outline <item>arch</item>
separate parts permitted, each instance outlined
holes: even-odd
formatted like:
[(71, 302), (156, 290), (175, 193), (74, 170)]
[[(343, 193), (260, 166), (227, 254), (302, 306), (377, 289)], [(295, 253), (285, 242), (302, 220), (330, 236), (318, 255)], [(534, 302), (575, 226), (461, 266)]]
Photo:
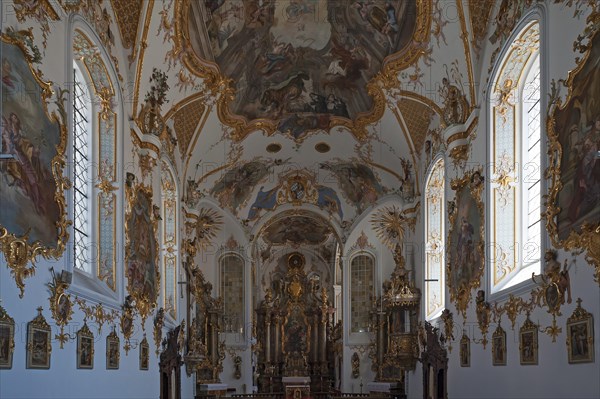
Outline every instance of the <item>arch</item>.
[(445, 233), (445, 159), (439, 155), (433, 162), (425, 180), (424, 201), (424, 228), (425, 252), (424, 289), (425, 293), (424, 297), (425, 319), (431, 320), (439, 316), (445, 305), (444, 275)]
[(542, 195), (545, 188), (542, 177), (545, 161), (542, 156), (541, 114), (542, 106), (541, 53), (540, 48), (542, 21), (541, 11), (536, 10), (524, 17), (505, 46), (493, 73), (489, 89), (490, 97), (488, 108), (490, 119), (488, 158), (491, 162), (492, 168), (488, 182), (488, 202), (495, 205), (488, 208), (488, 252), (491, 293), (498, 292), (528, 279), (532, 272), (539, 274), (543, 242), (541, 217)]
[(375, 294), (375, 258), (368, 251), (360, 251), (351, 257), (349, 263), (349, 276), (350, 310), (349, 329), (350, 333), (361, 333), (369, 331), (370, 312), (373, 298)]
[(173, 320), (177, 320), (178, 313), (177, 302), (177, 286), (181, 260), (179, 250), (179, 244), (180, 240), (179, 233), (179, 200), (177, 180), (172, 166), (165, 158), (161, 158), (161, 203), (162, 221), (161, 254), (163, 273), (162, 305), (165, 311)]
[(246, 290), (245, 277), (245, 258), (238, 253), (231, 251), (227, 251), (218, 256), (219, 274), (219, 290), (220, 294), (223, 299), (223, 308), (224, 312), (223, 321), (223, 331), (226, 333), (243, 333), (245, 325), (245, 315), (246, 311), (245, 304), (245, 294)]
[[(89, 210), (89, 219), (86, 223), (90, 233), (86, 239), (90, 246), (94, 243), (93, 252), (98, 258), (91, 257), (86, 267), (75, 270), (75, 283), (89, 292), (103, 294), (118, 302), (121, 293), (122, 285), (118, 276), (122, 275), (117, 257), (119, 252), (117, 246), (123, 233), (121, 208), (118, 204), (122, 202), (120, 167), (122, 152), (123, 113), (121, 93), (116, 73), (109, 56), (94, 32), (81, 16), (72, 15), (68, 35), (69, 50), (67, 63), (70, 67), (70, 81), (78, 82), (72, 68), (81, 70), (80, 76), (84, 81), (89, 94), (89, 129), (86, 140), (89, 145), (89, 156), (85, 161), (87, 165), (89, 197), (85, 200)], [(75, 97), (76, 91), (72, 89), (69, 114), (72, 127), (77, 120)], [(77, 144), (71, 136), (71, 146), (70, 159), (75, 161)], [(77, 197), (77, 181), (72, 192), (72, 213), (76, 210), (75, 201)], [(70, 171), (72, 175), (78, 171), (74, 165)], [(87, 273), (79, 273), (83, 269)]]

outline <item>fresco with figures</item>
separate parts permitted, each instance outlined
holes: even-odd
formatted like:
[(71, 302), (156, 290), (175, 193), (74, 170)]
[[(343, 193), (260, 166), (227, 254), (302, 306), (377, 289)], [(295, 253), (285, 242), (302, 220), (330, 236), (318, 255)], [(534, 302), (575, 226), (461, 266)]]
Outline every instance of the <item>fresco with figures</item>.
[(230, 106), (232, 112), (251, 120), (263, 118), (279, 121), (279, 131), (292, 134), (297, 139), (309, 129), (327, 128), (331, 117), (352, 119), (371, 110), (373, 102), (367, 91), (367, 84), (386, 63), (387, 57), (409, 46), (416, 24), (416, 2), (395, 0), (378, 0), (342, 2), (335, 0), (206, 0), (190, 3), (190, 26), (197, 24), (196, 19), (200, 14), (207, 25), (208, 38), (192, 39), (191, 46), (200, 58), (215, 61), (224, 75), (232, 79), (236, 95)]
[(0, 191), (2, 195), (2, 209), (0, 213), (0, 225), (6, 228), (10, 233), (20, 236), (27, 234), (30, 243), (38, 241), (47, 246), (56, 246), (58, 239), (57, 223), (61, 217), (61, 211), (55, 199), (57, 185), (52, 172), (52, 165), (61, 141), (61, 128), (55, 120), (51, 120), (45, 106), (45, 101), (42, 97), (42, 90), (22, 52), (17, 46), (2, 42), (2, 82), (1, 86), (2, 108), (0, 159)]
[(581, 233), (581, 226), (585, 222), (595, 225), (600, 222), (600, 208), (598, 204), (600, 200), (600, 34), (595, 34), (589, 55), (579, 71), (573, 78), (570, 97), (562, 108), (557, 108), (554, 113), (555, 132), (562, 149), (560, 164), (560, 180), (562, 188), (558, 196), (558, 205), (560, 209), (557, 222), (559, 239), (563, 240), (567, 238), (572, 230)]
[(158, 270), (158, 243), (156, 238), (155, 223), (152, 219), (152, 195), (150, 190), (139, 186), (130, 196), (130, 211), (126, 218), (127, 245), (126, 264), (126, 273), (128, 280), (128, 291), (136, 301), (136, 305), (140, 305), (139, 301), (152, 305), (156, 303), (158, 295), (159, 275)]

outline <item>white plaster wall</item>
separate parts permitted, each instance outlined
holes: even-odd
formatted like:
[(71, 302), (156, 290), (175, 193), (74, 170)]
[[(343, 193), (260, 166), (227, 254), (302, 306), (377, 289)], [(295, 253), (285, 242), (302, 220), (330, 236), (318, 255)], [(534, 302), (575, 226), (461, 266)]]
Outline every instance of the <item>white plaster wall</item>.
[[(551, 337), (542, 332), (538, 333), (539, 347), (539, 365), (521, 365), (519, 361), (519, 329), (525, 320), (524, 314), (518, 316), (513, 330), (507, 316), (503, 316), (501, 324), (507, 334), (507, 366), (492, 366), (491, 343), (484, 347), (472, 341), (482, 339), (476, 319), (474, 298), (470, 303), (465, 324), (466, 333), (471, 339), (471, 367), (459, 367), (459, 349), (463, 323), (462, 317), (458, 315), (453, 305), (448, 303), (449, 294), (446, 287), (446, 305), (454, 314), (454, 340), (449, 355), (448, 378), (448, 398), (600, 398), (600, 287), (593, 277), (593, 268), (587, 264), (583, 256), (579, 256), (574, 267), (570, 271), (573, 303), (561, 306), (562, 316), (557, 317), (557, 324), (563, 330), (553, 343)], [(572, 49), (573, 42), (584, 29), (586, 13), (579, 19), (573, 19), (573, 9), (547, 1), (538, 8), (543, 17), (541, 51), (548, 61), (542, 66), (546, 73), (546, 86), (551, 79), (566, 79), (569, 70), (575, 68), (575, 54)], [(579, 296), (583, 300), (582, 307), (592, 313), (594, 318), (595, 363), (568, 364), (566, 338), (566, 321), (576, 307), (575, 301)], [(488, 124), (487, 106), (483, 90), (487, 85), (489, 61), (494, 47), (485, 38), (487, 46), (482, 53), (482, 62), (479, 69), (475, 64), (475, 71), (480, 70), (478, 95), (480, 108), (479, 125), (467, 168), (486, 164)], [(534, 284), (527, 283), (489, 297), (489, 289), (486, 271), (479, 288), (486, 291), (487, 300), (493, 305), (496, 300), (500, 306), (507, 300), (510, 293), (528, 300)], [(422, 364), (418, 363), (415, 371), (408, 374), (408, 398), (423, 398)], [(552, 324), (552, 318), (545, 309), (537, 308), (532, 313), (531, 320), (543, 329)], [(570, 259), (570, 254), (563, 251), (558, 251), (558, 260)], [(454, 192), (446, 186), (446, 200), (454, 199)], [(491, 323), (487, 336), (489, 342), (497, 324)], [(451, 168), (446, 170), (448, 179), (456, 177), (456, 172)], [(547, 97), (549, 86), (542, 88), (542, 97)], [(487, 180), (490, 168), (484, 168)], [(443, 332), (443, 326), (438, 318), (438, 325)]]

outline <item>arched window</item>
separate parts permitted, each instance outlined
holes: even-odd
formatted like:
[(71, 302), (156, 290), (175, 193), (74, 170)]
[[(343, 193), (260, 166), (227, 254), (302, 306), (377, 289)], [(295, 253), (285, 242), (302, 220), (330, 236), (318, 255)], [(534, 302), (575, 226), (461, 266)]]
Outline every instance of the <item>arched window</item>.
[(360, 254), (352, 258), (350, 266), (350, 332), (355, 333), (368, 332), (369, 328), (370, 313), (374, 294), (374, 259), (370, 256), (366, 254)]
[(178, 202), (178, 196), (174, 178), (170, 168), (166, 162), (162, 160), (161, 167), (161, 193), (163, 228), (162, 229), (162, 250), (164, 285), (163, 306), (167, 315), (171, 316), (173, 320), (177, 320), (177, 275), (179, 260), (178, 235), (178, 220), (177, 216)]
[(541, 179), (543, 171), (541, 155), (540, 80), (540, 30), (538, 21), (530, 21), (519, 32), (509, 47), (493, 82), (491, 101), (492, 126), (491, 133), (491, 158), (493, 162), (490, 195), (491, 230), (490, 247), (492, 292), (496, 292), (528, 279), (534, 271), (539, 274), (542, 250), (541, 228)]
[(425, 194), (426, 198), (425, 217), (425, 230), (426, 256), (424, 277), (425, 299), (425, 315), (427, 320), (431, 320), (439, 315), (445, 306), (444, 297), (444, 261), (445, 231), (444, 227), (445, 217), (445, 167), (444, 160), (441, 158), (434, 163), (426, 184)]
[[(72, 49), (73, 53), (73, 88), (72, 92), (73, 154), (73, 240), (74, 270), (82, 285), (93, 291), (98, 291), (103, 286), (108, 288), (114, 295), (117, 290), (116, 267), (116, 244), (117, 214), (115, 208), (119, 192), (117, 171), (117, 114), (113, 109), (118, 102), (116, 98), (117, 94), (100, 50), (81, 29), (77, 28), (73, 31)], [(94, 284), (100, 281), (104, 284)]]
[(239, 256), (235, 254), (225, 254), (220, 259), (220, 291), (224, 304), (224, 332), (231, 333), (243, 333), (244, 317), (244, 308), (245, 304), (244, 299), (244, 260)]
[(93, 214), (92, 209), (91, 164), (92, 166), (90, 143), (92, 128), (91, 114), (92, 110), (90, 94), (78, 64), (74, 60), (73, 65), (73, 93), (72, 97), (73, 107), (73, 218), (74, 267), (80, 270), (92, 275), (92, 232), (91, 219)]

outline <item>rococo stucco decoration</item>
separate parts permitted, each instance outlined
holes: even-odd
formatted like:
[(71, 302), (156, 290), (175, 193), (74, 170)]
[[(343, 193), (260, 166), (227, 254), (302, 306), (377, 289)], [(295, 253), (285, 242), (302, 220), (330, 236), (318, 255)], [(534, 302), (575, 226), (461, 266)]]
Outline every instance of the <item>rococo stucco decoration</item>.
[[(1, 35), (2, 67), (2, 144), (0, 151), (2, 158), (2, 169), (0, 173), (0, 187), (3, 211), (0, 215), (0, 247), (23, 298), (24, 292), (24, 279), (35, 274), (35, 262), (37, 257), (58, 259), (62, 254), (69, 236), (67, 229), (70, 223), (66, 218), (65, 190), (70, 188), (70, 182), (63, 176), (67, 136), (65, 111), (63, 105), (65, 91), (61, 90), (55, 95), (52, 82), (43, 82), (40, 71), (33, 68), (34, 55), (22, 39), (32, 39), (30, 33), (23, 35)], [(48, 100), (53, 97), (57, 111), (50, 113), (48, 109)]]
[(564, 103), (559, 96), (559, 88), (554, 85), (548, 112), (547, 128), (550, 145), (549, 151), (550, 161), (546, 174), (551, 180), (551, 186), (548, 198), (546, 215), (548, 232), (555, 246), (569, 250), (580, 248), (586, 249), (586, 258), (595, 269), (595, 279), (600, 285), (600, 209), (598, 205), (600, 198), (600, 163), (597, 157), (598, 138), (600, 134), (600, 112), (597, 105), (600, 100), (600, 33), (592, 27), (600, 25), (600, 12), (595, 10), (588, 18), (588, 27), (575, 43), (574, 47), (584, 54), (577, 66), (570, 74), (565, 84), (570, 89)]
[[(365, 126), (381, 118), (386, 107), (382, 87), (398, 84), (395, 76), (417, 60), (423, 53), (422, 47), (429, 41), (431, 18), (431, 2), (372, 1), (368, 3), (358, 2), (348, 5), (322, 0), (310, 3), (239, 1), (228, 1), (205, 3), (185, 0), (175, 3), (174, 54), (180, 54), (184, 64), (194, 75), (199, 76), (214, 95), (219, 95), (217, 110), (221, 121), (234, 129), (233, 140), (241, 140), (254, 130), (264, 130), (268, 135), (278, 130), (301, 142), (308, 131), (320, 129), (329, 131), (333, 126), (346, 126), (359, 138), (365, 138)], [(200, 34), (204, 27), (209, 34)]]
[(142, 329), (146, 319), (152, 310), (156, 306), (159, 293), (160, 281), (160, 271), (158, 254), (159, 250), (156, 235), (158, 222), (153, 208), (151, 188), (140, 184), (136, 185), (132, 184), (126, 188), (127, 200), (127, 206), (125, 227), (126, 235), (126, 255), (125, 272), (128, 281), (127, 289), (142, 320)]
[(451, 187), (456, 193), (455, 205), (449, 209), (449, 219), (450, 227), (448, 237), (448, 253), (447, 284), (449, 288), (451, 301), (455, 303), (457, 309), (466, 320), (466, 310), (471, 297), (471, 290), (479, 287), (484, 267), (484, 238), (485, 234), (484, 213), (484, 206), (482, 200), (482, 193), (484, 186), (481, 168), (467, 172), (462, 178), (456, 178), (451, 181)]

